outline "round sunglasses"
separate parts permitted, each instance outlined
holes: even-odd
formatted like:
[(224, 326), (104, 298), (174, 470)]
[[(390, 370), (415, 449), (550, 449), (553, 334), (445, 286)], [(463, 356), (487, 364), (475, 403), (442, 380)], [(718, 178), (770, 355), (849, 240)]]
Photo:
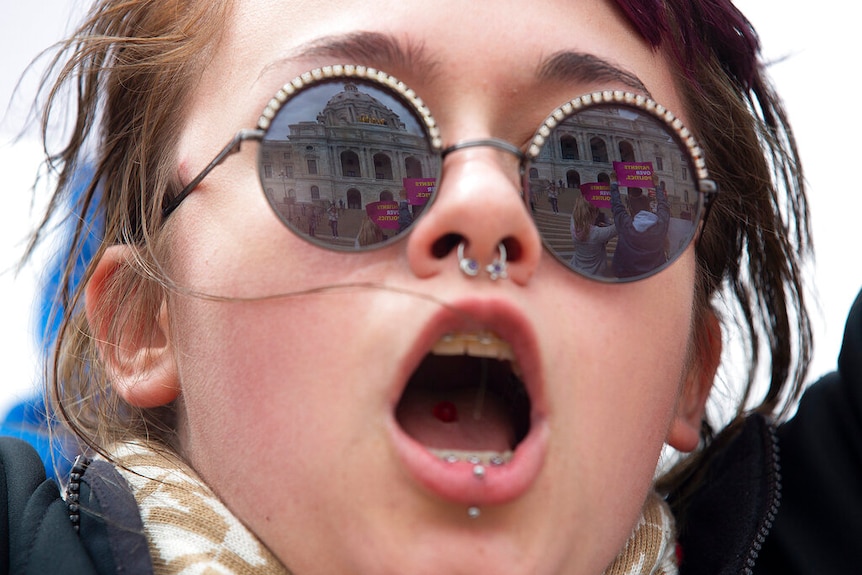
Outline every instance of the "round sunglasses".
[(352, 253), (391, 244), (405, 237), (425, 211), (432, 208), (442, 176), (441, 167), (446, 155), (468, 147), (491, 146), (508, 154), (516, 161), (524, 205), (548, 250), (559, 262), (583, 277), (606, 282), (628, 282), (649, 277), (668, 267), (695, 239), (719, 190), (709, 178), (702, 152), (689, 130), (668, 110), (647, 97), (623, 91), (602, 91), (576, 97), (555, 109), (540, 126), (526, 150), (496, 138), (469, 140), (443, 148), (440, 132), (428, 108), (412, 90), (392, 76), (369, 67), (347, 65), (322, 67), (300, 75), (282, 87), (266, 106), (255, 129), (240, 131), (180, 193), (166, 203), (162, 214), (167, 218), (210, 172), (249, 139), (260, 142), (257, 165), (262, 191), (275, 214), (293, 233), (317, 246)]

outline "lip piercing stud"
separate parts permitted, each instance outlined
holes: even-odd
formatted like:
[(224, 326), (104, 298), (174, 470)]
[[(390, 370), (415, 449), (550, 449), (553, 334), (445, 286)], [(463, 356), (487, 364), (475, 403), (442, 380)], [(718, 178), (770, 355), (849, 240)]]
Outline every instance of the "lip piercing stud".
[(470, 506), (467, 511), (469, 518), (473, 519), (477, 519), (481, 514), (481, 510), (478, 507), (474, 506)]
[[(498, 257), (493, 260), (492, 263), (486, 266), (485, 270), (489, 275), (492, 280), (503, 279), (508, 278), (507, 266), (507, 253), (504, 245), (501, 241), (498, 245)], [(479, 262), (472, 258), (464, 257), (465, 241), (458, 244), (457, 255), (459, 262), (459, 267), (464, 274), (471, 277), (477, 276), (480, 270)]]
[(485, 476), (485, 468), (484, 466), (480, 464), (476, 464), (473, 468), (473, 472), (474, 476), (478, 479), (483, 479)]

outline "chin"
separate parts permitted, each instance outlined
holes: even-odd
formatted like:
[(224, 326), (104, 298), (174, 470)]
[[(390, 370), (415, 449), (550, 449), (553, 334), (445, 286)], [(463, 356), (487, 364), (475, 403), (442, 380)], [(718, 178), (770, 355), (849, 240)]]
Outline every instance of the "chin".
[(554, 549), (550, 541), (544, 545), (532, 540), (532, 547), (527, 547), (517, 526), (511, 526), (506, 529), (474, 526), (468, 530), (456, 528), (448, 530), (429, 526), (419, 534), (404, 541), (401, 533), (396, 533), (389, 541), (402, 543), (390, 545), (369, 543), (361, 545), (360, 555), (345, 561), (344, 572), (337, 568), (324, 571), (328, 573), (346, 573), (392, 575), (409, 573), (413, 575), (474, 575), (478, 574), (511, 575), (600, 574), (603, 566), (578, 565), (567, 556), (571, 548)]

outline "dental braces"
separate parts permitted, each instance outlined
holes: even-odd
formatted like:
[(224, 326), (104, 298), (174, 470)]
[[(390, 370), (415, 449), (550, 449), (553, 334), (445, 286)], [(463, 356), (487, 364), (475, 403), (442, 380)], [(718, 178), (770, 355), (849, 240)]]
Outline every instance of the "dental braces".
[(465, 453), (453, 450), (445, 450), (429, 449), (432, 453), (445, 462), (454, 464), (455, 463), (466, 462), (473, 465), (500, 466), (505, 464), (511, 460), (513, 456), (513, 451), (497, 452), (473, 453)]
[(460, 334), (448, 333), (443, 335), (442, 340), (445, 342), (452, 342), (457, 337), (462, 340), (468, 340), (486, 345), (490, 345), (495, 339), (499, 339), (493, 332), (487, 331), (480, 331), (482, 332)]

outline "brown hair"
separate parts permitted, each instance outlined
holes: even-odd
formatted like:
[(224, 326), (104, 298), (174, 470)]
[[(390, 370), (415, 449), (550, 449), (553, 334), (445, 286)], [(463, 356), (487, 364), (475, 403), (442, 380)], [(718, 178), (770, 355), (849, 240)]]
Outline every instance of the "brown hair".
[[(42, 222), (33, 236), (25, 257), (29, 257), (54, 220), (68, 210), (76, 217), (62, 268), (54, 312), (61, 315), (48, 376), (50, 410), (82, 441), (94, 449), (125, 437), (149, 437), (170, 443), (171, 418), (165, 409), (143, 410), (131, 407), (114, 393), (98, 358), (83, 309), (83, 289), (106, 246), (121, 242), (134, 248), (133, 262), (116, 274), (109, 289), (117, 305), (103, 323), (110, 326), (111, 344), (120, 346), (119, 334), (146, 334), (162, 298), (157, 254), (163, 196), (176, 194), (175, 146), (192, 86), (218, 41), (230, 3), (189, 0), (99, 0), (93, 5), (81, 26), (59, 48), (45, 77), (56, 76), (54, 83), (42, 82), (49, 88), (41, 122), (49, 169), (55, 172), (59, 181)], [(67, 90), (73, 95), (74, 121), (64, 146), (56, 152), (48, 150), (48, 127), (63, 113), (58, 107)], [(91, 234), (103, 239), (81, 278), (76, 277), (83, 250)], [(93, 173), (83, 189), (75, 189), (81, 172)]]
[(586, 241), (589, 237), (592, 226), (595, 224), (599, 211), (595, 206), (591, 204), (579, 193), (577, 193), (574, 200), (572, 215), (574, 225), (575, 237), (580, 241)]
[(385, 237), (381, 228), (365, 213), (363, 213), (361, 224), (357, 236), (357, 242), (359, 246), (364, 246), (377, 244), (383, 241)]
[[(662, 46), (677, 62), (677, 86), (688, 112), (689, 125), (703, 147), (711, 177), (719, 184), (720, 192), (696, 248), (698, 268), (698, 334), (708, 333), (704, 312), (718, 291), (733, 315), (732, 324), (741, 326), (749, 355), (747, 376), (723, 440), (737, 432), (747, 408), (771, 416), (783, 417), (801, 393), (812, 351), (812, 329), (805, 302), (802, 266), (811, 249), (811, 231), (803, 171), (794, 137), (781, 100), (767, 78), (755, 29), (729, 0), (616, 0), (644, 37), (656, 47)], [(672, 491), (714, 454), (715, 449), (705, 449), (684, 460), (662, 478), (658, 488)], [(756, 378), (763, 350), (769, 358), (769, 383), (761, 397), (755, 394)], [(712, 446), (714, 425), (704, 420), (701, 434), (705, 446)], [(694, 347), (709, 345), (706, 337), (695, 336)], [(681, 493), (676, 501), (684, 506), (687, 494)], [(697, 481), (687, 483), (694, 489)]]
[(810, 321), (805, 303), (801, 264), (811, 250), (811, 232), (803, 171), (794, 137), (782, 102), (770, 83), (760, 56), (760, 45), (755, 29), (730, 0), (615, 0), (639, 32), (655, 49), (662, 47), (677, 64), (676, 84), (687, 108), (690, 126), (704, 149), (710, 173), (721, 189), (697, 248), (703, 304), (724, 287), (752, 342), (747, 382), (738, 409), (740, 414), (751, 398), (764, 339), (771, 359), (769, 387), (755, 409), (767, 414), (785, 414), (803, 384), (811, 354), (812, 338)]

